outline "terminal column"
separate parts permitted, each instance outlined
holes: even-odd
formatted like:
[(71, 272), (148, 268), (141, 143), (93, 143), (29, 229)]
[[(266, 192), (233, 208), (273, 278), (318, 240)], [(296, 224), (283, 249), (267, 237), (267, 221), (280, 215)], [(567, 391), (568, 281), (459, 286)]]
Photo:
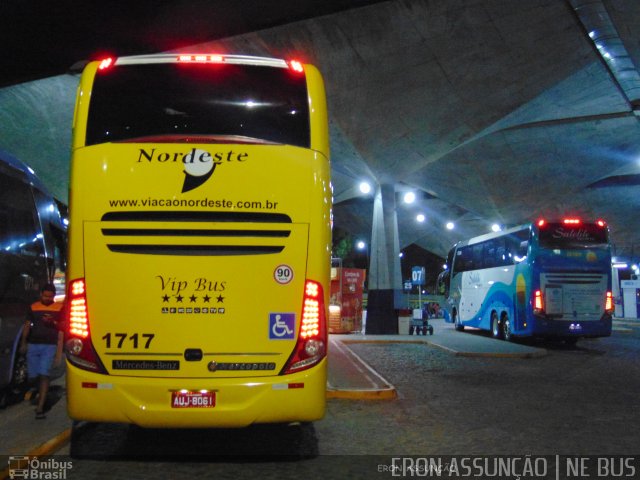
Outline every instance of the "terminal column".
[(397, 319), (395, 309), (395, 296), (401, 294), (402, 282), (399, 253), (399, 239), (397, 219), (395, 204), (395, 189), (393, 184), (383, 184), (378, 186), (374, 201), (369, 273), (366, 331), (367, 334), (397, 334)]

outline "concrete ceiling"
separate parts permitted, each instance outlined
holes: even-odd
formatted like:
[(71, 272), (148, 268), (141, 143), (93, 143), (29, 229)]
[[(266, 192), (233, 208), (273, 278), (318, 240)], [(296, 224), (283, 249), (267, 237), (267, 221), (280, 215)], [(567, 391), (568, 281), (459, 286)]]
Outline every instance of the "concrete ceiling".
[[(302, 59), (315, 64), (324, 72), (329, 102), (336, 225), (366, 239), (371, 233), (372, 197), (362, 197), (355, 188), (358, 182), (393, 183), (399, 193), (414, 190), (419, 198), (410, 207), (397, 202), (401, 247), (414, 243), (442, 257), (455, 241), (489, 231), (491, 224), (514, 225), (543, 216), (580, 215), (586, 218), (603, 218), (609, 223), (616, 255), (638, 258), (640, 247), (640, 125), (636, 112), (640, 105), (640, 2), (633, 0), (394, 0), (310, 15), (296, 21), (253, 30), (186, 48), (191, 51), (211, 50)], [(58, 196), (65, 199), (70, 124), (77, 78), (70, 74), (0, 88), (0, 146), (32, 165)], [(416, 213), (424, 213), (427, 221), (419, 224), (415, 220)], [(447, 221), (456, 222), (453, 231), (443, 228)]]

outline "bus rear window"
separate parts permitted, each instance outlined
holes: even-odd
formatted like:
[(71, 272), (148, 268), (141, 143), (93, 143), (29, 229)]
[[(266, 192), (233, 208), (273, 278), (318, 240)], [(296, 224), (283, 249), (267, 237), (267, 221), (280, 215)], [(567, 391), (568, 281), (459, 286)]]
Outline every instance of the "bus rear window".
[(556, 249), (570, 249), (591, 248), (599, 246), (606, 246), (608, 243), (608, 236), (606, 228), (593, 224), (584, 224), (570, 225), (559, 223), (549, 223), (539, 228), (539, 244), (541, 248)]
[(304, 75), (293, 74), (289, 69), (248, 65), (226, 65), (161, 63), (117, 66), (96, 74), (91, 95), (86, 140), (86, 145), (123, 141), (191, 141), (196, 138), (244, 137), (248, 139), (305, 147), (310, 147), (310, 130), (306, 80)]

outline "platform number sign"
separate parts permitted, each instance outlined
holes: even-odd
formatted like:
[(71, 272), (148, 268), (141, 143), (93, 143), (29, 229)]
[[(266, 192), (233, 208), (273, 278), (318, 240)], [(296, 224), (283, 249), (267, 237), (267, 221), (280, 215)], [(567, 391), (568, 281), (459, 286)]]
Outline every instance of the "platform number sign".
[(423, 267), (415, 266), (413, 267), (412, 268), (412, 276), (411, 281), (414, 286), (420, 286), (425, 285), (425, 268)]

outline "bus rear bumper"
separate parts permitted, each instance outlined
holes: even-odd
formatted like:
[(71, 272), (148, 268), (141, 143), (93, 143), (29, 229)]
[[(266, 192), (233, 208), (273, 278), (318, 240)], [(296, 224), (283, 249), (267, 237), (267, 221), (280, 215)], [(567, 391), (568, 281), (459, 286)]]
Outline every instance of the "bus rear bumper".
[[(299, 373), (287, 376), (214, 379), (150, 378), (111, 376), (85, 371), (67, 363), (67, 409), (71, 419), (98, 422), (131, 423), (142, 427), (175, 428), (219, 427), (224, 428), (243, 427), (256, 423), (275, 423), (308, 422), (320, 420), (324, 416), (326, 405), (326, 357), (319, 365)], [(206, 390), (215, 392), (215, 402), (213, 407), (173, 408), (172, 403), (172, 392), (181, 390), (196, 391)]]
[(609, 315), (605, 315), (599, 320), (564, 320), (551, 318), (540, 316), (535, 317), (534, 327), (531, 334), (535, 336), (560, 337), (597, 337), (610, 336), (612, 331), (612, 317)]

